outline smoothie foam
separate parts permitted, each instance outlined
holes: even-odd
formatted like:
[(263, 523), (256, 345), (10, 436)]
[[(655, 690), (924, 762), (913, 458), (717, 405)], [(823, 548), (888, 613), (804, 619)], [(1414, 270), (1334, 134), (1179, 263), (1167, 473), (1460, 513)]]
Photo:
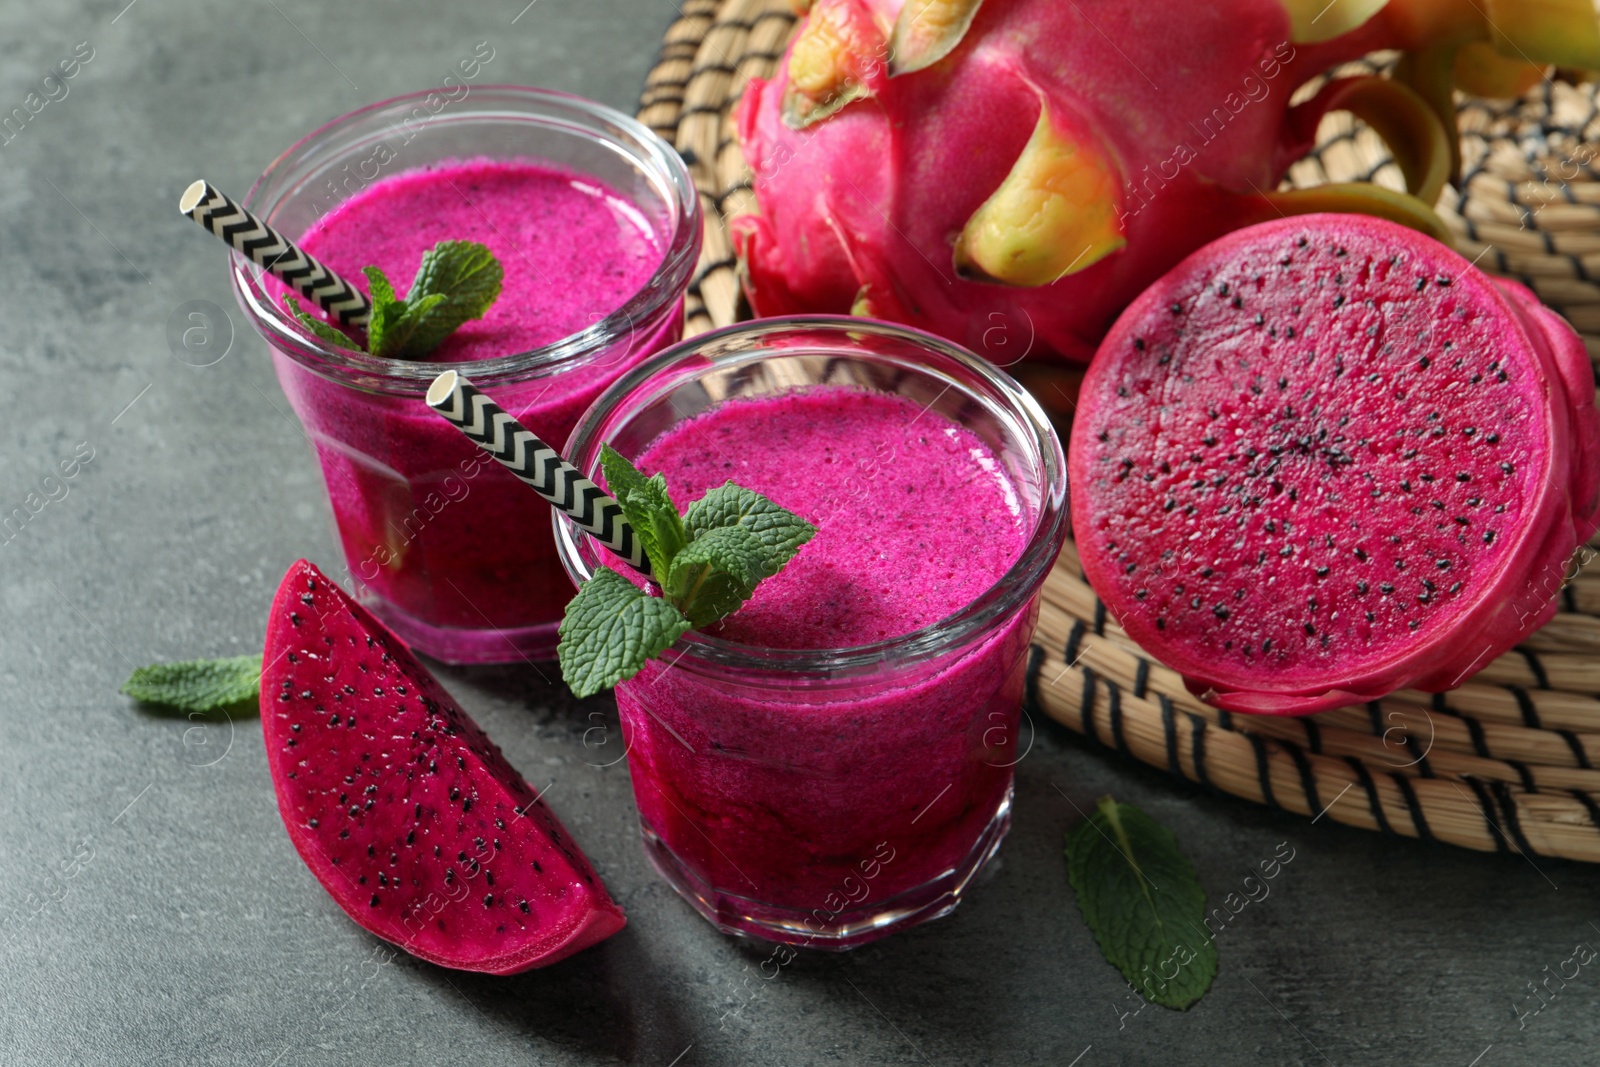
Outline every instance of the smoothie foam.
[[(641, 821), (671, 856), (656, 856), (708, 898), (728, 893), (750, 901), (729, 907), (754, 915), (764, 906), (815, 915), (818, 924), (936, 882), (997, 842), (1012, 776), (1025, 655), (1035, 615), (1031, 603), (979, 641), (934, 658), (893, 662), (858, 686), (796, 688), (779, 675), (743, 684), (658, 660), (617, 688)], [(903, 397), (840, 387), (815, 387), (780, 396), (729, 401), (671, 429), (641, 454), (640, 469), (663, 472), (680, 505), (728, 479), (762, 493), (818, 525), (818, 532), (778, 577), (767, 581), (715, 636), (756, 647), (834, 649), (905, 635), (962, 609), (996, 582), (1020, 556), (1035, 522), (994, 453), (973, 433)]]
[(577, 332), (619, 308), (646, 284), (662, 260), (661, 244), (636, 206), (598, 181), (529, 162), (473, 160), (395, 174), (361, 191), (320, 219), (298, 240), (303, 249), (366, 292), (369, 288), (361, 268), (376, 264), (403, 295), (425, 252), (441, 240), (469, 240), (488, 246), (504, 269), (503, 293), (482, 319), (466, 323), (430, 354), (430, 361), (446, 362), (491, 358), (540, 347)]
[(780, 648), (840, 648), (871, 643), (913, 632), (966, 605), (991, 586), (1020, 555), (1027, 533), (1016, 490), (990, 451), (976, 436), (904, 397), (846, 387), (823, 387), (779, 396), (735, 399), (677, 426), (640, 456), (641, 470), (663, 472), (679, 508), (728, 480), (763, 494), (818, 526), (818, 534), (780, 574), (764, 582), (744, 608), (709, 632), (740, 644)]

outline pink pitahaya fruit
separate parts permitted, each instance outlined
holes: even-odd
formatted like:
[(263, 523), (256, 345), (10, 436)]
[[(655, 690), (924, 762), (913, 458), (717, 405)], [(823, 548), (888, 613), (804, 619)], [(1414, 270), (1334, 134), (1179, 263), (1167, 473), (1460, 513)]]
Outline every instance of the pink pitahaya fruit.
[(312, 565), (302, 560), (290, 567), (279, 588), (268, 624), (261, 687), (263, 733), (280, 812), (293, 843), (317, 880), (357, 925), (425, 960), (458, 969), (508, 975), (554, 962), (608, 937), (623, 927), (626, 919), (569, 833), (496, 747), (400, 641)]
[[(1430, 207), (1450, 172), (1456, 133), (1450, 82), (1463, 47), (1462, 75), (1478, 84), (1521, 85), (1534, 59), (1600, 67), (1600, 29), (1587, 0), (1235, 0), (1202, 4), (1187, 0), (817, 0), (772, 81), (751, 80), (738, 107), (738, 131), (760, 210), (729, 221), (756, 315), (851, 311), (928, 328), (1006, 364), (1024, 349), (1085, 362), (1125, 304), (1188, 253), (1228, 231), (1286, 214), (1350, 209), (1383, 215), (1449, 239)], [(1310, 150), (1320, 116), (1341, 108), (1362, 115), (1390, 141), (1416, 199), (1362, 183), (1291, 192), (1276, 191), (1289, 165)], [(1410, 50), (1396, 78), (1339, 79), (1299, 106), (1288, 105), (1296, 87), (1335, 64), (1383, 46)]]
[(1582, 343), (1570, 327), (1515, 283), (1493, 281), (1445, 246), (1389, 221), (1354, 215), (1308, 215), (1231, 233), (1192, 255), (1143, 293), (1114, 324), (1088, 371), (1071, 435), (1069, 465), (1073, 525), (1085, 575), (1127, 633), (1207, 701), (1233, 711), (1304, 714), (1376, 699), (1400, 688), (1450, 689), (1541, 625), (1556, 611), (1566, 563), (1600, 523), (1600, 425), (1593, 374)]

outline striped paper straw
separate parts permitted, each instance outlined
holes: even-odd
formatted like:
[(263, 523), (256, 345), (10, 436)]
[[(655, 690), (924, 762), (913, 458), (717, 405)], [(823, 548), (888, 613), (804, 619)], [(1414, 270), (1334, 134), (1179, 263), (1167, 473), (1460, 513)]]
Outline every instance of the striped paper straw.
[(362, 292), (293, 244), (243, 207), (202, 180), (194, 181), (184, 192), (179, 203), (180, 212), (250, 259), (294, 288), (341, 324), (350, 327), (366, 327), (372, 308)]
[(455, 371), (444, 371), (433, 381), (426, 395), (426, 403), (460, 429), (467, 436), (569, 518), (645, 576), (653, 576), (648, 558), (619, 504), (556, 452)]

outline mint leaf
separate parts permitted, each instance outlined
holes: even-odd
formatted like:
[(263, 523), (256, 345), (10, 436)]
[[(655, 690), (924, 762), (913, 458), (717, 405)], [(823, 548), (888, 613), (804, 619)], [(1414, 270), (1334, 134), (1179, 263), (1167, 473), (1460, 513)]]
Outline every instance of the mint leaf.
[(460, 315), (447, 295), (439, 292), (410, 297), (410, 307), (404, 321), (404, 340), (396, 347), (404, 359), (419, 359), (427, 355), (452, 333), (457, 327), (470, 318), (480, 318), (481, 315)]
[(427, 355), (461, 325), (470, 320), (482, 318), (500, 295), (503, 282), (503, 267), (486, 245), (467, 241), (442, 241), (425, 253), (406, 299), (413, 307), (408, 317), (406, 338), (397, 347), (399, 358), (414, 359)]
[(558, 658), (564, 679), (577, 697), (586, 697), (635, 675), (649, 659), (659, 655), (692, 626), (669, 601), (648, 595), (615, 571), (602, 567), (583, 585), (568, 606), (559, 629)]
[(499, 296), (503, 281), (503, 267), (486, 246), (469, 241), (441, 241), (425, 253), (406, 299), (399, 299), (386, 275), (376, 265), (362, 268), (369, 282), (370, 315), (365, 346), (329, 324), (308, 314), (292, 296), (283, 296), (290, 314), (320, 339), (341, 347), (392, 359), (419, 359), (428, 354), (466, 321), (482, 317)]
[(730, 483), (709, 492), (681, 517), (672, 502), (663, 475), (647, 477), (610, 445), (602, 445), (600, 461), (608, 486), (642, 544), (664, 597), (652, 598), (613, 571), (601, 568), (569, 605), (559, 631), (558, 658), (568, 684), (580, 698), (631, 676), (689, 629), (705, 627), (737, 611), (765, 578), (773, 577), (816, 532), (815, 527), (761, 495)]
[(600, 462), (609, 488), (614, 496), (620, 496), (628, 491), (644, 486), (649, 479), (626, 458), (608, 444), (604, 442), (601, 447)]
[(689, 506), (683, 520), (693, 540), (716, 528), (740, 527), (750, 532), (763, 552), (763, 578), (776, 574), (817, 531), (815, 526), (760, 494), (730, 482), (709, 491), (699, 500)]
[(327, 322), (316, 318), (304, 310), (296, 298), (288, 294), (284, 294), (283, 299), (285, 306), (291, 315), (320, 339), (349, 350), (365, 351), (359, 343)]
[(503, 268), (489, 248), (483, 244), (467, 241), (441, 241), (424, 254), (407, 299), (438, 293), (447, 296), (462, 308), (474, 312), (470, 317), (481, 317), (497, 299), (503, 284)]
[(375, 266), (368, 266), (362, 269), (369, 282), (369, 301), (375, 313), (391, 305), (404, 304), (398, 297), (393, 287), (381, 269)]
[(660, 474), (647, 478), (628, 460), (606, 444), (602, 444), (600, 460), (607, 483), (642, 543), (659, 584), (668, 571), (673, 558), (688, 540), (683, 523), (669, 496), (665, 480)]
[(389, 306), (403, 310), (387, 322), (383, 338), (383, 354), (392, 358), (409, 359), (417, 356), (415, 338), (426, 326), (428, 317), (436, 307), (444, 303), (448, 299), (440, 294), (432, 294), (419, 299)]
[(397, 358), (398, 347), (395, 343), (393, 331), (407, 312), (407, 303), (397, 298), (391, 284), (381, 270), (375, 266), (363, 267), (363, 272), (369, 281), (371, 312), (367, 326), (368, 348), (372, 354), (387, 358)]
[(675, 556), (662, 584), (664, 592), (696, 629), (731, 615), (752, 595), (758, 583), (772, 573), (766, 570), (767, 550), (752, 532), (741, 526), (735, 525), (711, 529), (696, 537)]
[(658, 474), (640, 486), (627, 491), (619, 502), (643, 542), (654, 573), (658, 577), (671, 566), (673, 560), (688, 540), (682, 521), (670, 499), (664, 479)]
[(137, 668), (119, 691), (142, 702), (173, 711), (214, 714), (257, 699), (261, 667), (261, 655), (244, 655), (228, 658), (155, 664)]
[(1216, 947), (1204, 927), (1205, 897), (1194, 868), (1178, 849), (1174, 835), (1137, 807), (1116, 802), (1108, 795), (1100, 799), (1096, 809), (1065, 836), (1068, 875), (1080, 908), (1105, 958), (1149, 1001), (1170, 1008), (1184, 1010), (1206, 994), (1217, 972)]

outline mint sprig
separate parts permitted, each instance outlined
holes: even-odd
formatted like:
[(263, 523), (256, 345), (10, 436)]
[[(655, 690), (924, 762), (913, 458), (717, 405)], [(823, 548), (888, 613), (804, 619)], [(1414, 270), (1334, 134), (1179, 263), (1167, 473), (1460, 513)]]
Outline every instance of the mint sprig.
[(504, 268), (485, 245), (466, 241), (443, 241), (424, 254), (408, 295), (407, 325), (409, 329), (406, 346), (395, 358), (417, 358), (438, 346), (456, 329), (468, 321), (482, 318), (501, 294)]
[(602, 445), (601, 463), (608, 485), (621, 506), (625, 516), (639, 538), (658, 576), (689, 540), (685, 525), (669, 495), (664, 477), (659, 474), (647, 479), (627, 460), (608, 445)]
[(1216, 975), (1218, 960), (1215, 944), (1205, 928), (1205, 896), (1194, 867), (1178, 849), (1174, 834), (1134, 805), (1118, 803), (1110, 795), (1100, 798), (1095, 810), (1067, 834), (1065, 845), (1069, 879), (1083, 915), (1106, 959), (1150, 1002), (1182, 1011), (1204, 996)]
[(683, 521), (692, 537), (720, 527), (737, 527), (750, 532), (763, 554), (763, 567), (774, 575), (815, 532), (815, 527), (761, 495), (729, 482), (711, 490), (686, 510)]
[(135, 669), (119, 691), (157, 709), (170, 712), (212, 715), (231, 710), (249, 710), (234, 707), (257, 699), (262, 664), (260, 654), (215, 659), (184, 661), (149, 665)]
[(387, 358), (409, 360), (424, 358), (466, 321), (482, 318), (499, 296), (503, 283), (503, 268), (491, 251), (482, 244), (466, 241), (441, 241), (425, 253), (406, 298), (400, 300), (388, 278), (375, 266), (364, 267), (372, 310), (366, 333), (366, 345), (305, 311), (293, 296), (284, 295), (284, 303), (292, 315), (319, 338), (337, 346)]
[(694, 627), (703, 627), (736, 611), (753, 593), (758, 583), (769, 575), (764, 568), (766, 556), (764, 549), (751, 533), (737, 525), (709, 529), (694, 538), (672, 559), (662, 585), (665, 596), (678, 606)]
[(320, 339), (342, 348), (357, 351), (365, 351), (365, 347), (339, 329), (324, 321), (316, 318), (306, 311), (294, 296), (285, 293), (283, 299), (285, 306), (293, 317)]
[(647, 594), (613, 569), (602, 567), (587, 581), (567, 607), (560, 629), (559, 659), (564, 679), (578, 697), (588, 696), (637, 673), (648, 659), (658, 656), (692, 626), (670, 602)]
[(658, 657), (688, 630), (705, 628), (738, 610), (762, 581), (777, 574), (817, 529), (810, 523), (759, 494), (730, 482), (709, 492), (680, 515), (671, 500), (662, 474), (647, 477), (607, 444), (601, 451), (601, 466), (611, 490), (642, 543), (663, 596), (652, 596), (609, 567), (599, 567), (569, 604), (559, 630), (558, 658), (564, 678), (576, 696), (583, 698), (635, 675), (650, 659)]

